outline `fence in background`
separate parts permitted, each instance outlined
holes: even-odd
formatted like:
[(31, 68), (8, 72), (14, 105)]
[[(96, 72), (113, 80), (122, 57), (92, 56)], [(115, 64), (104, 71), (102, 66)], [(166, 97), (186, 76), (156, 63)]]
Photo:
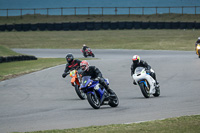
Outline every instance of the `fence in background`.
[(178, 7), (71, 7), (51, 8), (37, 8), (17, 9), (0, 9), (0, 16), (7, 16), (5, 17), (14, 16), (21, 16), (22, 19), (23, 15), (30, 14), (35, 16), (38, 14), (47, 15), (45, 16), (54, 15), (62, 15), (60, 16), (67, 15), (112, 15), (137, 15), (162, 14), (169, 14), (169, 15), (173, 13), (180, 14), (196, 14), (194, 15), (200, 14), (200, 6), (182, 6)]
[(76, 22), (74, 23), (70, 22), (68, 23), (48, 23), (28, 24), (13, 24), (9, 25), (5, 24), (6, 25), (0, 25), (0, 31), (38, 31), (36, 30), (43, 31), (47, 30), (50, 31), (57, 31), (64, 30), (62, 31), (86, 30), (114, 30), (133, 29), (200, 29), (200, 23), (196, 22)]

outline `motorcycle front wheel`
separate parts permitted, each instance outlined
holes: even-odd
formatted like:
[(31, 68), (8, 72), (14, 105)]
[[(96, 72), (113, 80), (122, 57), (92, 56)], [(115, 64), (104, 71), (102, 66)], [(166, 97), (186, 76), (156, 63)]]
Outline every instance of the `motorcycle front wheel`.
[(80, 90), (78, 85), (75, 85), (75, 90), (80, 99), (82, 100), (86, 99), (86, 94)]
[(199, 51), (198, 49), (197, 54), (200, 59), (200, 50)]
[(139, 85), (142, 93), (145, 98), (149, 98), (150, 97), (149, 88), (150, 87), (145, 86), (145, 84), (144, 83), (140, 83)]
[(100, 107), (100, 102), (98, 98), (93, 94), (92, 93), (88, 93), (87, 96), (88, 101), (91, 106), (95, 109), (99, 109)]

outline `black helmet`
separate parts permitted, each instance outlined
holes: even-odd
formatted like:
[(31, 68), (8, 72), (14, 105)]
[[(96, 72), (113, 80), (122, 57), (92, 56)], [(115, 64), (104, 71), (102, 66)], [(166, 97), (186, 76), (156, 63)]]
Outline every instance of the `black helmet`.
[(74, 58), (72, 54), (70, 52), (68, 55), (67, 53), (66, 60), (69, 64), (70, 63), (74, 60)]

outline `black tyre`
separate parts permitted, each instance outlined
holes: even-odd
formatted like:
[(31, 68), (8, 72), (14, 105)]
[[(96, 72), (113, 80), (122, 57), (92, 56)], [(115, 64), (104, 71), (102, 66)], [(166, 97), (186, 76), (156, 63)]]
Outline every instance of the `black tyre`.
[(91, 106), (95, 109), (99, 109), (100, 107), (100, 102), (98, 98), (96, 98), (96, 96), (91, 93), (88, 93), (87, 96), (88, 101)]
[(87, 58), (87, 54), (85, 53), (83, 54), (85, 58)]
[(75, 85), (75, 90), (80, 99), (82, 100), (86, 99), (86, 94), (80, 90), (78, 85)]
[(161, 96), (160, 95), (160, 88), (158, 88), (160, 87), (156, 88), (156, 90), (155, 94), (152, 95), (155, 97)]
[(92, 52), (92, 57), (96, 57), (95, 56)]
[(149, 87), (146, 87), (144, 83), (140, 83), (139, 85), (142, 93), (145, 98), (149, 98), (150, 96), (149, 90), (150, 92)]
[(112, 97), (110, 99), (108, 104), (112, 107), (117, 107), (119, 103), (118, 97), (117, 96), (113, 90), (112, 92)]

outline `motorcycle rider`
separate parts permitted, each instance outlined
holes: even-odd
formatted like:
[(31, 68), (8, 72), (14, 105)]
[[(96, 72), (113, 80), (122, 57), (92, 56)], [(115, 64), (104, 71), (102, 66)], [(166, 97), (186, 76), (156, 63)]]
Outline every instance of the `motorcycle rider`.
[(108, 93), (112, 94), (112, 90), (110, 88), (106, 83), (104, 80), (104, 79), (101, 72), (100, 71), (97, 67), (93, 66), (89, 66), (89, 63), (85, 60), (83, 60), (80, 64), (80, 66), (83, 72), (82, 73), (82, 77), (87, 76), (91, 76), (91, 79), (96, 80), (98, 80), (101, 85), (106, 89)]
[(86, 49), (90, 47), (86, 46), (86, 44), (83, 44), (82, 50), (84, 55), (86, 54)]
[[(150, 65), (147, 65), (149, 64), (145, 61), (141, 60), (139, 56), (138, 55), (134, 55), (132, 58), (133, 64), (132, 62), (131, 69), (131, 77), (134, 73), (136, 68), (139, 67), (145, 67), (147, 73), (150, 73), (150, 75), (156, 82), (156, 87), (158, 87), (158, 83), (159, 84), (157, 80), (156, 79), (156, 75), (154, 71), (152, 70)], [(133, 84), (137, 85), (136, 84), (135, 80), (134, 79)]]
[(63, 79), (64, 78), (69, 74), (69, 70), (76, 69), (77, 71), (80, 67), (80, 65), (81, 61), (77, 59), (74, 59), (73, 55), (70, 53), (69, 52), (66, 56), (66, 61), (69, 63), (67, 63), (63, 74), (62, 75)]

